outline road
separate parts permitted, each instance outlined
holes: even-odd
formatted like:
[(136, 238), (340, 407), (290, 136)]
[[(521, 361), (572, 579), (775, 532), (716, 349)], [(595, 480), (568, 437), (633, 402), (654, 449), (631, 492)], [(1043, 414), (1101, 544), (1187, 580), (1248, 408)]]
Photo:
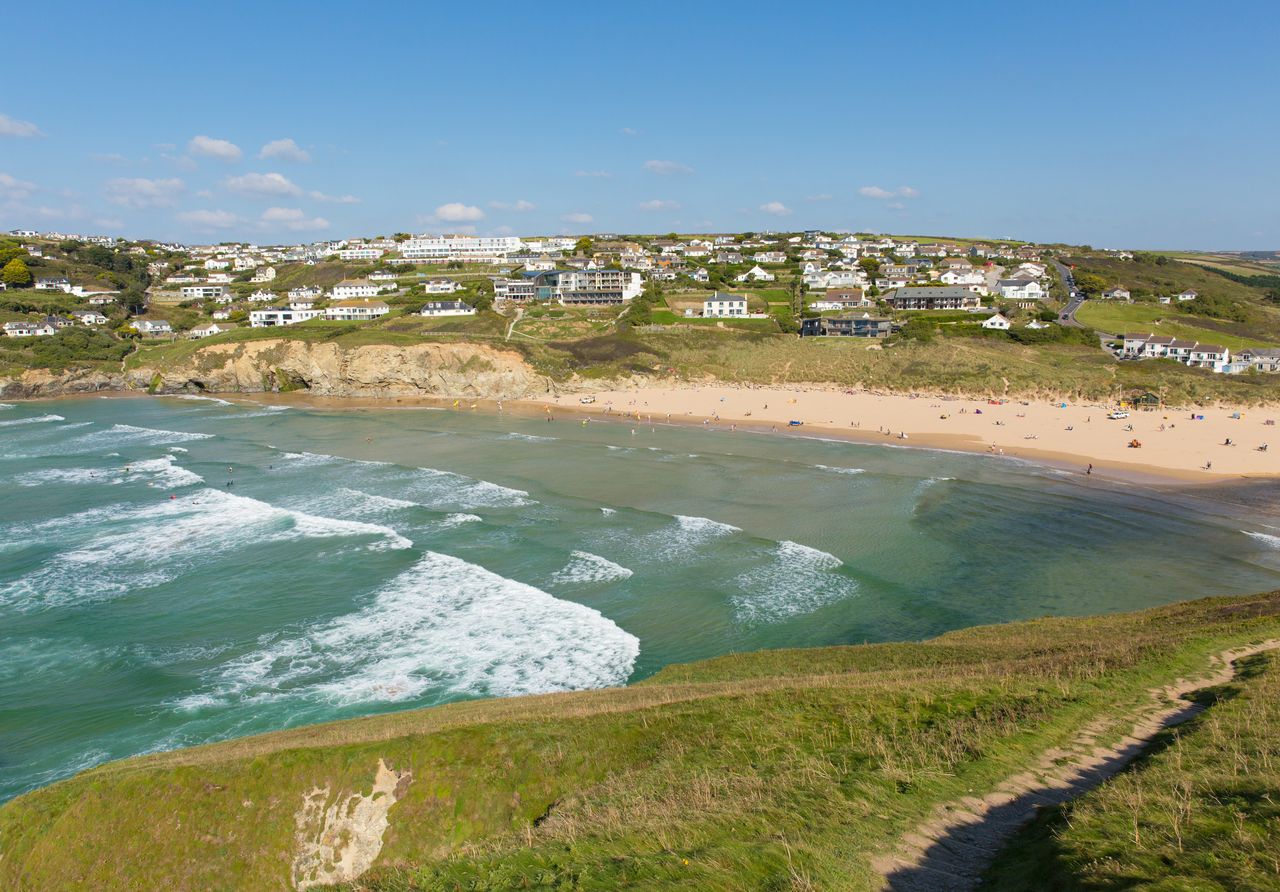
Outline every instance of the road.
[(1076, 287), (1071, 270), (1054, 258), (1052, 261), (1070, 295), (1068, 303), (1059, 314), (1059, 323), (1065, 326), (1080, 328), (1085, 327), (1076, 319), (1075, 314), (1086, 299), (1083, 294)]

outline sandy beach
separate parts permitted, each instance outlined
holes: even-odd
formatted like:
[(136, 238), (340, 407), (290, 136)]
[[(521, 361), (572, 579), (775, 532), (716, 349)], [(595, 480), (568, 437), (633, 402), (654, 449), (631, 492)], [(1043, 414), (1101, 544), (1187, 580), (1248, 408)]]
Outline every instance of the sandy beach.
[(813, 388), (740, 387), (724, 385), (682, 387), (652, 387), (595, 393), (595, 403), (581, 404), (578, 394), (525, 402), (543, 410), (583, 412), (590, 416), (638, 417), (641, 422), (701, 424), (802, 435), (837, 436), (861, 442), (999, 454), (1087, 471), (1092, 464), (1094, 473), (1118, 472), (1185, 481), (1211, 482), (1234, 478), (1280, 476), (1280, 426), (1267, 423), (1280, 418), (1280, 410), (1217, 408), (1134, 410), (1125, 420), (1106, 417), (1115, 406), (1103, 404), (1052, 404), (1025, 401), (895, 395)]

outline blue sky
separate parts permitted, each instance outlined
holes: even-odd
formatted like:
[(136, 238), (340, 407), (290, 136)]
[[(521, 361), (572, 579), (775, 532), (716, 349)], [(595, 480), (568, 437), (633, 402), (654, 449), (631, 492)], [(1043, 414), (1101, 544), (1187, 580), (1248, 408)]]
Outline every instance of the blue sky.
[(1117, 247), (1280, 249), (1280, 127), (1274, 108), (1280, 79), (1280, 18), (1272, 3), (1115, 2), (1023, 3), (659, 4), (339, 4), (75, 4), (32, 39), (6, 40), (7, 99), (0, 99), (0, 227), (98, 231), (187, 240), (295, 241), (407, 231), (506, 233), (720, 231), (818, 228), (1059, 240)]

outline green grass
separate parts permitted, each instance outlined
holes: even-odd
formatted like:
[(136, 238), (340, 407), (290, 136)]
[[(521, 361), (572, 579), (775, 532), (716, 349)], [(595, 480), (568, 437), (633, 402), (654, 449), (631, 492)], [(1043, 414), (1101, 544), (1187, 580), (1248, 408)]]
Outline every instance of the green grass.
[(1268, 346), (1277, 342), (1252, 337), (1242, 336), (1214, 328), (1212, 320), (1182, 312), (1176, 306), (1147, 303), (1126, 303), (1117, 301), (1089, 300), (1077, 311), (1077, 319), (1082, 323), (1097, 330), (1119, 335), (1129, 332), (1149, 333), (1192, 340), (1224, 346), (1234, 351), (1251, 346)]
[(1274, 655), (1261, 654), (1243, 661), (1235, 683), (1212, 692), (1214, 706), (1191, 722), (1165, 734), (1150, 755), (1099, 788), (1062, 807), (1050, 810), (1011, 844), (991, 870), (990, 888), (1001, 890), (1043, 889), (1059, 890), (1131, 888), (1138, 884), (1153, 888), (1184, 889), (1280, 889), (1280, 668)]
[(960, 631), (926, 642), (739, 654), (664, 670), (639, 685), (603, 691), (471, 702), (298, 729), (108, 764), (0, 807), (0, 888), (247, 889), (286, 887), (294, 851), (295, 817), (306, 792), (325, 784), (334, 791), (368, 791), (378, 760), (413, 772), (413, 781), (391, 811), (381, 853), (360, 890), (549, 889), (611, 890), (622, 888), (724, 890), (864, 889), (876, 883), (869, 863), (942, 802), (993, 786), (1090, 721), (1119, 713), (1146, 700), (1148, 688), (1203, 669), (1210, 652), (1280, 633), (1280, 592), (1247, 598), (1211, 599), (1132, 614), (1038, 621)]

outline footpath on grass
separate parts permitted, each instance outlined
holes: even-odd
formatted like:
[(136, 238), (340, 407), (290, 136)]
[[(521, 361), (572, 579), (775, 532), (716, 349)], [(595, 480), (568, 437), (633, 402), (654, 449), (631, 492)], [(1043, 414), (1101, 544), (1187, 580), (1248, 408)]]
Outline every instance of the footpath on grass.
[(1237, 661), (1265, 651), (1280, 648), (1280, 639), (1271, 639), (1254, 645), (1226, 650), (1212, 657), (1208, 675), (1193, 679), (1179, 679), (1169, 686), (1152, 690), (1149, 705), (1130, 716), (1132, 728), (1121, 740), (1109, 746), (1098, 745), (1098, 739), (1115, 720), (1105, 716), (1086, 726), (1066, 748), (1045, 750), (1034, 768), (1009, 777), (985, 797), (969, 796), (939, 805), (930, 819), (903, 836), (896, 851), (873, 861), (873, 867), (884, 878), (886, 887), (893, 890), (965, 890), (977, 888), (986, 869), (1014, 834), (1034, 819), (1041, 808), (1063, 804), (1109, 780), (1136, 759), (1162, 731), (1192, 719), (1207, 707), (1183, 698), (1194, 692), (1226, 684), (1235, 678)]

